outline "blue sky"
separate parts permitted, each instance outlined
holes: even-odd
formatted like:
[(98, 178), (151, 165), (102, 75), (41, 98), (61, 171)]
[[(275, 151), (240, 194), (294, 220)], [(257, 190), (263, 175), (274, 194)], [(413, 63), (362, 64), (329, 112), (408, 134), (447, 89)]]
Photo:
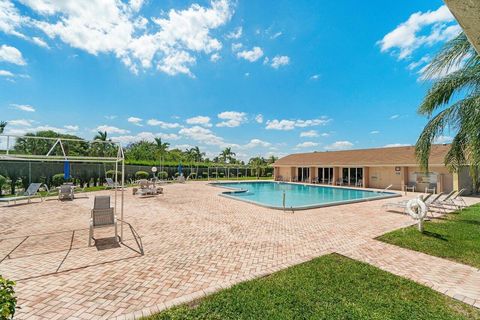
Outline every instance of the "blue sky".
[[(197, 145), (212, 156), (228, 145), (243, 159), (253, 156), (283, 155), (287, 153), (374, 147), (414, 143), (427, 119), (416, 115), (416, 109), (429, 86), (422, 78), (421, 70), (443, 43), (461, 31), (441, 0), (400, 2), (375, 0), (359, 6), (357, 1), (227, 1), (106, 1), (0, 0), (0, 120), (10, 121), (5, 133), (16, 134), (51, 128), (91, 139), (97, 130), (107, 130), (111, 138), (126, 143), (158, 136), (182, 149)], [(438, 142), (447, 142), (451, 139), (446, 132)]]

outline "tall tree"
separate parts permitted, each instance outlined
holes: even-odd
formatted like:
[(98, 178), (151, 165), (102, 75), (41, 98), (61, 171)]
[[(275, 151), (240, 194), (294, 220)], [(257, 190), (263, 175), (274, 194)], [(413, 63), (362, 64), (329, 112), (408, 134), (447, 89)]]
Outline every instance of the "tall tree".
[(228, 160), (229, 163), (232, 163), (232, 160), (235, 160), (234, 156), (236, 155), (233, 151), (232, 153), (231, 147), (226, 147), (224, 150), (223, 149), (219, 155), (219, 157), (225, 164)]
[(1, 134), (3, 133), (6, 126), (7, 126), (7, 122), (3, 121), (0, 121), (0, 134)]
[(107, 141), (108, 136), (107, 131), (101, 132), (103, 131), (97, 131), (97, 134), (95, 135), (93, 140), (106, 141)]
[(160, 138), (154, 138), (156, 146), (158, 150), (161, 155), (164, 155), (168, 149), (170, 145), (168, 142), (162, 142), (162, 139)]
[(197, 162), (201, 162), (203, 161), (203, 157), (205, 157), (205, 152), (201, 152), (199, 147), (197, 146), (194, 147), (188, 150), (188, 152), (191, 156), (194, 161)]
[(267, 159), (267, 163), (270, 164), (276, 163), (274, 162), (278, 160), (278, 159), (279, 158), (274, 155), (272, 155)]
[(419, 113), (430, 118), (422, 132), (416, 144), (416, 155), (421, 166), (424, 170), (428, 170), (428, 161), (432, 145), (439, 136), (447, 129), (456, 133), (453, 139), (450, 149), (445, 158), (445, 164), (455, 171), (465, 164), (470, 164), (470, 172), (477, 191), (479, 186), (480, 158), (480, 58), (464, 34), (462, 33), (455, 38), (448, 42), (429, 64), (424, 74), (425, 79), (434, 80), (432, 85), (418, 109)]

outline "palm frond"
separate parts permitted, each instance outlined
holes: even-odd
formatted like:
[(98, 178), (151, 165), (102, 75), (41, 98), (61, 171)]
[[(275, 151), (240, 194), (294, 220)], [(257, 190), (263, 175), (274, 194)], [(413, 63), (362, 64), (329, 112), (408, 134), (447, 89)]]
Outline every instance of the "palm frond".
[(436, 55), (426, 68), (423, 73), (423, 77), (427, 79), (435, 79), (438, 75), (443, 73), (457, 66), (470, 56), (475, 55), (473, 47), (463, 32), (451, 40), (446, 43), (441, 50), (439, 54)]
[(424, 128), (417, 141), (415, 153), (421, 168), (426, 171), (428, 170), (429, 158), (431, 147), (437, 137), (444, 132), (448, 125), (449, 129), (460, 130), (462, 118), (459, 115), (463, 108), (470, 103), (470, 99), (463, 99), (452, 105), (439, 113), (430, 120)]
[(468, 95), (474, 90), (480, 87), (480, 64), (474, 64), (476, 65), (466, 66), (438, 80), (428, 92), (418, 110), (420, 114), (426, 115), (430, 116), (437, 108), (449, 103), (455, 94), (461, 92)]

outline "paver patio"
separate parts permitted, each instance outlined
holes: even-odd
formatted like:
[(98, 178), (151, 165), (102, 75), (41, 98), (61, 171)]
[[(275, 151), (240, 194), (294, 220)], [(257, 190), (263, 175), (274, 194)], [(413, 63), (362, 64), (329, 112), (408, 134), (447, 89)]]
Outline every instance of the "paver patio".
[[(145, 254), (142, 256), (129, 228), (125, 227), (124, 246), (100, 250), (88, 246), (88, 221), (95, 194), (113, 194), (113, 191), (96, 192), (70, 202), (59, 202), (53, 199), (39, 203), (0, 208), (0, 273), (17, 281), (17, 292), (19, 299), (18, 319), (76, 319), (131, 318), (152, 313), (177, 303), (188, 301), (242, 281), (265, 275), (328, 253), (337, 252), (424, 284), (467, 303), (480, 307), (480, 271), (474, 268), (376, 241), (374, 238), (389, 231), (412, 224), (412, 220), (405, 215), (385, 211), (381, 206), (384, 202), (398, 201), (402, 198), (390, 199), (294, 212), (282, 212), (218, 196), (221, 189), (209, 186), (202, 182), (190, 182), (186, 184), (173, 184), (165, 186), (165, 196), (145, 198), (133, 197), (129, 188), (125, 194), (125, 220), (131, 224), (141, 237)], [(468, 198), (470, 205), (480, 199)], [(107, 229), (101, 234), (112, 235)]]

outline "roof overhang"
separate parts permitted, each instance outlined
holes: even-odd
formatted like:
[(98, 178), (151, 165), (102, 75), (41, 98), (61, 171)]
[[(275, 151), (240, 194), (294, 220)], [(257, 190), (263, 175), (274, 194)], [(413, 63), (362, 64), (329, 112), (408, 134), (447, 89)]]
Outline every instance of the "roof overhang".
[(464, 32), (469, 40), (475, 48), (478, 54), (480, 55), (480, 0), (444, 0), (444, 1), (464, 31)]

